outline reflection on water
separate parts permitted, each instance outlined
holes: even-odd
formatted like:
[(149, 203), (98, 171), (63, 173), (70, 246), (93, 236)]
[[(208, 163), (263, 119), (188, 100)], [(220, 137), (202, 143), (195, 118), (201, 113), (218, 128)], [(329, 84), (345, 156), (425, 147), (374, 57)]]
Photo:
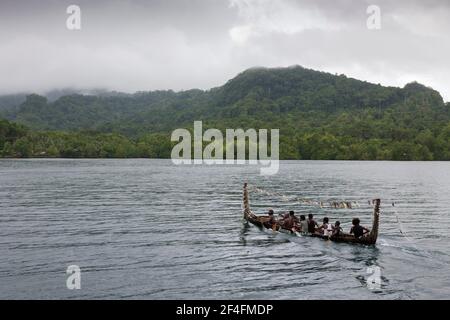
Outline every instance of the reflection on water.
[[(450, 293), (448, 230), (450, 223), (448, 191), (450, 187), (450, 163), (340, 162), (314, 161), (282, 162), (280, 173), (272, 177), (261, 177), (256, 167), (175, 167), (166, 160), (0, 160), (0, 167), (0, 280), (0, 298), (61, 298), (240, 299), (391, 299), (448, 298)], [(286, 197), (250, 193), (252, 209), (261, 213), (271, 207), (278, 211), (294, 210), (299, 214), (313, 213), (319, 221), (326, 215), (333, 222), (339, 219), (347, 232), (350, 227), (351, 218), (358, 216), (366, 226), (371, 226), (372, 210), (367, 201), (378, 197), (383, 199), (379, 241), (376, 247), (332, 243), (318, 239), (276, 234), (243, 223), (241, 209), (242, 185), (244, 180), (263, 189), (278, 192)], [(340, 210), (296, 203), (294, 197), (322, 201), (356, 201), (361, 207)], [(82, 289), (77, 291), (66, 290), (66, 267), (73, 264), (80, 265), (82, 272)], [(368, 268), (379, 267), (381, 272), (381, 288), (373, 291), (367, 288)]]

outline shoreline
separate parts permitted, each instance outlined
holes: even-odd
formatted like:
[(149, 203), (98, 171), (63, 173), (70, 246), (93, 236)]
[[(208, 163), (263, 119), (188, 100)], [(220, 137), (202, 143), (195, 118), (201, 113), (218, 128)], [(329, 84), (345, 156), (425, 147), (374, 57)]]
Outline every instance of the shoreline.
[[(135, 157), (96, 157), (92, 158), (86, 157), (73, 158), (69, 157), (1, 157), (0, 155), (0, 160), (173, 160), (170, 158), (157, 158)], [(382, 162), (411, 163), (415, 162), (432, 163), (450, 163), (450, 160), (377, 160), (353, 159), (349, 160), (345, 159), (280, 159), (277, 161), (284, 162), (292, 161), (315, 162)]]

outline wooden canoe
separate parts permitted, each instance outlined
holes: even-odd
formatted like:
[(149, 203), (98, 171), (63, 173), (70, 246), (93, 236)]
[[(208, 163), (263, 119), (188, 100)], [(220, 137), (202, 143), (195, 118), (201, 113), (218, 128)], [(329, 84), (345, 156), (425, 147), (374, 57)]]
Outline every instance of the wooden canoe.
[[(320, 238), (325, 240), (329, 240), (334, 242), (347, 243), (361, 244), (366, 245), (375, 245), (377, 241), (379, 227), (380, 205), (381, 202), (379, 198), (373, 201), (374, 205), (373, 219), (373, 223), (371, 232), (360, 238), (357, 238), (352, 235), (348, 234), (344, 234), (340, 236), (336, 237), (335, 236), (331, 237), (318, 234), (306, 234), (305, 236)], [(243, 199), (243, 209), (244, 219), (250, 223), (258, 227), (263, 229), (267, 229), (264, 224), (264, 223), (267, 218), (265, 217), (258, 216), (252, 212), (250, 208), (249, 201), (249, 195), (247, 183), (244, 184)], [(282, 229), (278, 227), (272, 231), (276, 232), (289, 233), (294, 235), (298, 234), (290, 230)]]

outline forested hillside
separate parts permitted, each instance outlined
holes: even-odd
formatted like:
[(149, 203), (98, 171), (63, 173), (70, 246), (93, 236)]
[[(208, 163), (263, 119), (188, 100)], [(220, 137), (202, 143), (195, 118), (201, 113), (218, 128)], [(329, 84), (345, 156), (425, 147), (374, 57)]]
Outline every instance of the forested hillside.
[(122, 94), (118, 93), (91, 95), (72, 94), (53, 100), (37, 95), (28, 95), (25, 101), (13, 107), (0, 108), (0, 116), (9, 120), (0, 122), (0, 154), (4, 156), (28, 157), (35, 156), (68, 157), (169, 157), (171, 148), (170, 133), (175, 128), (192, 128), (194, 120), (202, 120), (205, 128), (279, 128), (281, 136), (280, 154), (282, 159), (419, 160), (450, 160), (450, 103), (446, 104), (438, 92), (417, 83), (408, 84), (403, 88), (387, 87), (327, 73), (314, 71), (300, 67), (275, 69), (256, 68), (245, 71), (222, 86), (207, 91), (193, 90), (180, 92), (166, 91), (140, 92), (133, 94)]

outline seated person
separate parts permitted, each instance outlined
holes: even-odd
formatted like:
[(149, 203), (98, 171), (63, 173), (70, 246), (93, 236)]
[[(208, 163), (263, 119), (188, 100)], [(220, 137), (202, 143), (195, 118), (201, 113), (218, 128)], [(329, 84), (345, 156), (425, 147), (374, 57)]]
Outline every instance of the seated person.
[(271, 229), (276, 228), (277, 222), (277, 221), (274, 216), (274, 212), (271, 208), (268, 212), (268, 218), (265, 219), (267, 220), (263, 222), (263, 224), (266, 228)]
[(356, 237), (354, 238), (360, 238), (364, 236), (366, 234), (370, 232), (370, 230), (360, 225), (360, 219), (358, 218), (354, 218), (352, 221), (353, 226), (352, 227), (350, 231), (350, 234), (352, 234)]
[(334, 226), (332, 231), (332, 235), (330, 236), (334, 237), (338, 237), (343, 235), (343, 230), (340, 226), (340, 221), (336, 221), (335, 225)]
[(290, 211), (289, 214), (289, 216), (285, 219), (283, 221), (283, 229), (294, 231), (293, 229), (295, 228), (297, 223), (299, 222), (297, 217), (295, 215), (294, 211)]
[(323, 224), (318, 228), (317, 232), (324, 235), (327, 236), (329, 235), (330, 228), (331, 230), (331, 225), (329, 223), (329, 219), (330, 218), (326, 217), (324, 218), (323, 219)]
[(300, 218), (300, 232), (303, 234), (307, 234), (308, 232), (308, 222), (306, 221), (306, 217), (303, 215), (301, 215)]
[(310, 233), (312, 234), (316, 232), (316, 227), (318, 227), (318, 226), (317, 222), (313, 219), (313, 214), (309, 214), (308, 217), (307, 224), (308, 222), (308, 233)]

